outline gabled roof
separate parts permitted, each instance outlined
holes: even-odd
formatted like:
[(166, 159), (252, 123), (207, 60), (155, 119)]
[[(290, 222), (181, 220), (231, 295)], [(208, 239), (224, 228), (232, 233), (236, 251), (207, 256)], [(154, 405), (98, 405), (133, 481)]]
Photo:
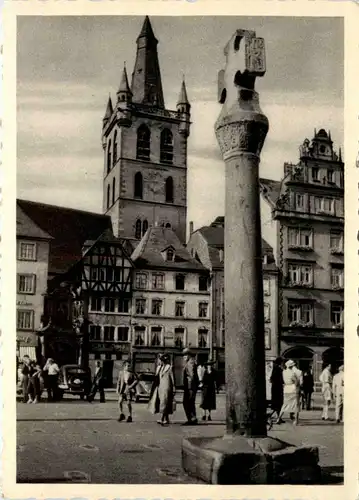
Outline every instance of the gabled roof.
[[(131, 257), (137, 267), (142, 266), (148, 267), (177, 269), (188, 270), (205, 270), (204, 266), (191, 256), (187, 249), (183, 246), (177, 236), (171, 228), (157, 227), (150, 227), (145, 234), (137, 247), (134, 251)], [(164, 261), (162, 253), (170, 247), (174, 248), (175, 253), (175, 257), (174, 261)]]
[(86, 240), (95, 240), (107, 229), (112, 229), (111, 219), (109, 216), (80, 210), (62, 207), (24, 200), (17, 200), (17, 204), (35, 224), (54, 238), (50, 242), (49, 267), (49, 274), (64, 273), (82, 257), (82, 248)]
[[(205, 226), (196, 230), (201, 234), (208, 244), (208, 253), (213, 267), (221, 268), (224, 264), (223, 259), (221, 259), (220, 250), (224, 250), (224, 222), (224, 217), (217, 217), (214, 222), (209, 226)], [(262, 255), (273, 256), (273, 249), (262, 237)], [(276, 268), (274, 257), (269, 260), (268, 264), (263, 265), (263, 270), (275, 270)], [(222, 226), (216, 224), (220, 223), (223, 224)]]
[(260, 189), (262, 194), (269, 202), (274, 208), (281, 193), (282, 182), (280, 181), (272, 180), (270, 179), (260, 178)]
[[(205, 226), (199, 229), (198, 229), (206, 240), (209, 245), (213, 247), (224, 248), (224, 227), (216, 226)], [(272, 247), (262, 238), (262, 251), (267, 253), (273, 251)]]
[(42, 240), (50, 240), (53, 238), (47, 232), (43, 230), (22, 210), (20, 206), (17, 205), (16, 210), (16, 233), (17, 237), (25, 237)]

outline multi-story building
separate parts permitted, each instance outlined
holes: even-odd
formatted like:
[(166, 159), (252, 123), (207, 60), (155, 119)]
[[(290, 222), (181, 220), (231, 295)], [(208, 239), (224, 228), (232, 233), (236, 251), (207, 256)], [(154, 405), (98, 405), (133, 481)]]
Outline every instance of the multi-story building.
[(321, 128), (310, 142), (307, 138), (300, 148), (300, 156), (298, 164), (284, 164), (284, 178), (279, 182), (261, 178), (261, 215), (263, 236), (273, 248), (280, 274), (279, 295), (280, 349), (283, 357), (296, 359), (301, 367), (312, 366), (315, 380), (318, 380), (319, 373), (324, 365), (331, 363), (336, 367), (343, 359), (344, 277), (344, 164), (340, 155), (334, 151), (330, 134)]
[(181, 384), (180, 372), (182, 368), (182, 349), (189, 346), (196, 354), (199, 362), (204, 362), (209, 356), (211, 342), (211, 308), (209, 274), (206, 268), (191, 256), (172, 229), (158, 226), (149, 228), (132, 255), (132, 260), (135, 266), (135, 273), (133, 293), (133, 357), (136, 369), (140, 371), (148, 369), (153, 370), (158, 353), (165, 351), (170, 354), (174, 366), (177, 384)]
[[(58, 363), (63, 364), (77, 362), (77, 342), (72, 325), (72, 301), (70, 291), (65, 287), (60, 287), (55, 300), (53, 293), (50, 295), (46, 293), (49, 288), (53, 291), (58, 283), (65, 280), (68, 273), (82, 257), (82, 249), (86, 240), (97, 240), (102, 233), (111, 227), (111, 220), (108, 216), (79, 210), (23, 200), (17, 200), (18, 221), (21, 213), (23, 222), (17, 227), (18, 237), (18, 243), (22, 241), (22, 236), (28, 225), (26, 221), (31, 220), (36, 231), (34, 235), (48, 235), (35, 244), (36, 252), (36, 261), (30, 259), (18, 261), (18, 273), (26, 273), (27, 268), (39, 266), (41, 258), (42, 278), (36, 279), (36, 293), (39, 297), (37, 307), (38, 314), (34, 315), (33, 330), (40, 338), (41, 346), (39, 357), (54, 357)], [(26, 298), (18, 297), (18, 308), (24, 311), (31, 308), (28, 304), (33, 303), (32, 296), (26, 294)], [(20, 314), (18, 321), (23, 317), (28, 321), (31, 315), (30, 311), (24, 315)], [(24, 249), (30, 253), (33, 247), (24, 245)], [(46, 277), (44, 270), (46, 260)], [(18, 252), (22, 252), (20, 244)], [(48, 324), (51, 317), (51, 325)]]
[(26, 353), (32, 359), (36, 360), (39, 354), (39, 338), (35, 332), (40, 328), (44, 307), (44, 296), (46, 292), (47, 286), (49, 255), (49, 244), (52, 238), (47, 232), (43, 230), (17, 205), (16, 210), (17, 263), (17, 295), (16, 299), (17, 313), (17, 354), (21, 359)]
[[(224, 380), (225, 319), (224, 310), (224, 217), (217, 217), (211, 225), (203, 227), (191, 233), (187, 247), (193, 258), (201, 262), (210, 271), (211, 287), (211, 319), (212, 341), (211, 349), (216, 360), (221, 384)], [(269, 363), (278, 356), (279, 351), (278, 334), (278, 271), (274, 261), (273, 249), (262, 239), (263, 275), (265, 330), (265, 343), (266, 361)]]
[(103, 192), (103, 212), (111, 216), (114, 234), (119, 237), (133, 238), (139, 241), (151, 225), (157, 224), (173, 229), (181, 241), (185, 243), (186, 233), (187, 191), (187, 143), (190, 126), (190, 106), (183, 81), (176, 110), (169, 110), (165, 107), (157, 49), (158, 42), (154, 35), (149, 19), (147, 16), (137, 39), (137, 53), (130, 87), (125, 68), (117, 94), (117, 99), (114, 106), (110, 97), (103, 121), (102, 142), (104, 153)]

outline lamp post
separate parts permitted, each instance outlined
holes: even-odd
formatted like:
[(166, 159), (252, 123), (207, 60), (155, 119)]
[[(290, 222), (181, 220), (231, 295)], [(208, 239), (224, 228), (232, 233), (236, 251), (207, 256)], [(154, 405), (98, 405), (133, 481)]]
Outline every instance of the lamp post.
[(256, 78), (265, 74), (265, 59), (264, 40), (257, 37), (254, 31), (237, 30), (225, 47), (226, 69), (219, 72), (219, 101), (223, 106), (215, 126), (216, 134), (225, 164), (225, 330), (226, 396), (226, 434), (221, 438), (187, 438), (182, 441), (182, 465), (186, 472), (212, 484), (310, 484), (319, 482), (318, 449), (310, 447), (297, 448), (272, 437), (267, 438), (263, 291), (261, 245), (259, 166), (260, 155), (269, 126), (267, 119), (260, 109), (258, 93), (254, 90)]

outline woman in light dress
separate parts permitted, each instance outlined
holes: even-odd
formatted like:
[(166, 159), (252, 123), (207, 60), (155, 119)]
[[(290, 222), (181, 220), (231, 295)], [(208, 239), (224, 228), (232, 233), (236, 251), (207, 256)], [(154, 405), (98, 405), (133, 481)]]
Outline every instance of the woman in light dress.
[(296, 363), (292, 360), (288, 360), (285, 365), (285, 370), (283, 370), (283, 381), (284, 385), (283, 392), (283, 396), (284, 398), (282, 407), (278, 417), (278, 421), (280, 422), (284, 413), (289, 413), (291, 419), (293, 419), (293, 424), (297, 425), (299, 420), (300, 402), (301, 387), (302, 383), (301, 376), (301, 371), (296, 368)]
[(333, 377), (331, 371), (331, 363), (325, 367), (319, 378), (319, 379), (322, 384), (323, 409), (322, 416), (322, 420), (329, 420), (329, 409), (332, 399), (332, 387)]
[(157, 422), (163, 426), (169, 424), (169, 415), (173, 414), (174, 408), (175, 385), (173, 371), (168, 354), (164, 354), (159, 357), (159, 364), (157, 368), (155, 380), (151, 390), (151, 395), (148, 407), (153, 414), (160, 413), (162, 418)]

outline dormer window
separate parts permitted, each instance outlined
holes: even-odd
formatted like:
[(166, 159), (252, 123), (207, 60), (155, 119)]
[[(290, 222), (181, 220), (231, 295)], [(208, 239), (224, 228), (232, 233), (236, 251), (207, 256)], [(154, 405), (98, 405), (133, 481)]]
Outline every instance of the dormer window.
[(170, 249), (167, 249), (166, 254), (166, 260), (173, 263), (174, 259), (175, 254), (173, 249), (172, 248), (168, 248)]

